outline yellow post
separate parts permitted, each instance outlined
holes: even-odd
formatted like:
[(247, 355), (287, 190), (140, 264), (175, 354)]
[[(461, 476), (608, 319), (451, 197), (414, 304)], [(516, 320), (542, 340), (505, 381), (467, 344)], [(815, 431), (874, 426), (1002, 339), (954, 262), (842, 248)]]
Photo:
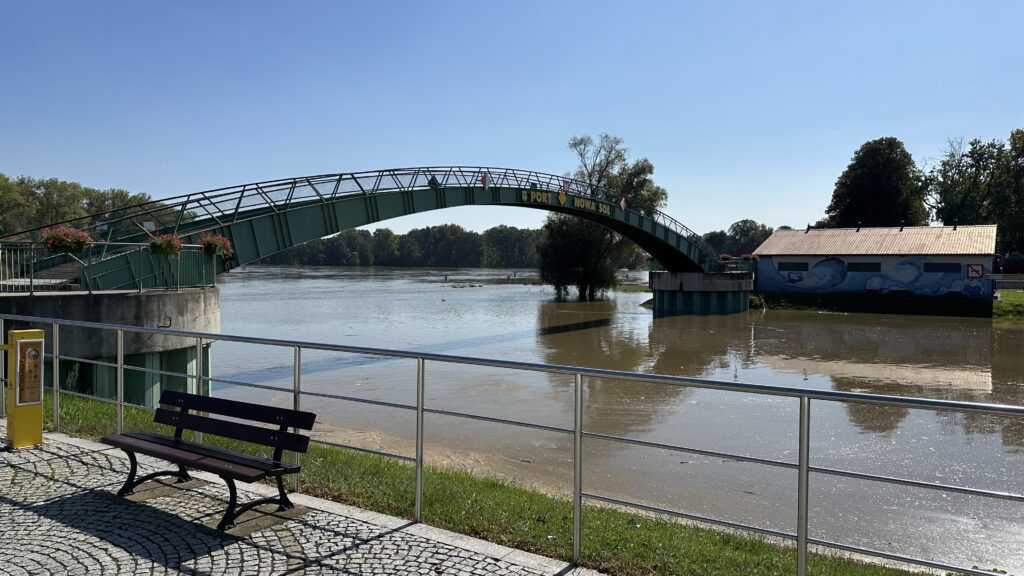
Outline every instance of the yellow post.
[(42, 444), (43, 412), (43, 384), (44, 330), (33, 329), (8, 331), (8, 344), (1, 347), (8, 355), (6, 364), (7, 368), (6, 383), (8, 387), (6, 396), (7, 408), (7, 440), (9, 447), (15, 449), (34, 446)]

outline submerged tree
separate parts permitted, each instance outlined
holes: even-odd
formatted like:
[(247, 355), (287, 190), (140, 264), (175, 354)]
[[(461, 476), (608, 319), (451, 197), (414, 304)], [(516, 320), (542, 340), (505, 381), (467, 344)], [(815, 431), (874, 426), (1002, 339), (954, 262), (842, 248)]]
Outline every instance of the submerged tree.
[[(565, 297), (569, 287), (576, 287), (580, 299), (593, 300), (598, 293), (616, 285), (615, 262), (629, 260), (636, 248), (631, 241), (596, 223), (566, 215), (552, 214), (546, 220), (538, 246), (541, 280), (555, 287), (559, 297)], [(632, 209), (648, 214), (663, 206), (667, 200), (667, 191), (653, 182), (654, 165), (645, 157), (630, 163), (628, 152), (621, 139), (602, 133), (596, 140), (588, 135), (570, 138), (569, 147), (577, 155), (578, 165), (571, 175), (576, 179), (587, 183), (590, 191), (597, 199), (618, 204), (623, 198)]]

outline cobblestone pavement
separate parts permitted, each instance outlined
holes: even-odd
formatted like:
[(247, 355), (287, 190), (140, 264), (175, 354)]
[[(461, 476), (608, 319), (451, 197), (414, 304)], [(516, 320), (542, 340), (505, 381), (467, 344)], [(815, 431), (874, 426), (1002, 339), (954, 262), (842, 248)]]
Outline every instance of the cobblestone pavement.
[[(126, 477), (127, 463), (121, 452), (99, 444), (48, 434), (42, 447), (0, 453), (0, 575), (75, 574), (94, 576), (105, 574), (345, 574), (356, 575), (405, 574), (476, 576), (489, 575), (583, 575), (595, 572), (421, 525), (299, 495), (294, 499), (310, 511), (240, 538), (222, 534), (201, 525), (218, 520), (223, 512), (228, 491), (220, 481), (190, 483), (189, 489), (135, 503), (113, 495)], [(259, 486), (238, 491), (240, 502), (262, 496)], [(140, 459), (140, 474), (155, 469), (156, 461)]]

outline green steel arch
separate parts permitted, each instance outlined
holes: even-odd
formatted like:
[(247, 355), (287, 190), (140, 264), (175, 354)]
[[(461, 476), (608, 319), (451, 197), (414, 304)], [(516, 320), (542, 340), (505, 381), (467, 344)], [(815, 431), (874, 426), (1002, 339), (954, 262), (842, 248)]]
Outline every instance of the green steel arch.
[[(235, 258), (217, 263), (219, 273), (286, 249), (348, 229), (416, 213), (461, 206), (518, 206), (568, 214), (594, 221), (634, 241), (672, 272), (721, 272), (718, 253), (697, 234), (674, 219), (651, 207), (630, 204), (608, 191), (571, 178), (537, 172), (503, 168), (454, 166), (393, 169), (367, 172), (331, 174), (268, 181), (206, 191), (141, 204), (60, 223), (89, 231), (108, 242), (142, 242), (155, 233), (178, 233), (186, 243), (197, 243), (202, 232), (217, 232), (231, 239), (235, 249)], [(130, 251), (110, 250), (84, 271), (92, 289), (101, 290), (126, 286), (124, 275), (116, 271), (131, 268)], [(18, 233), (22, 237), (37, 230)]]

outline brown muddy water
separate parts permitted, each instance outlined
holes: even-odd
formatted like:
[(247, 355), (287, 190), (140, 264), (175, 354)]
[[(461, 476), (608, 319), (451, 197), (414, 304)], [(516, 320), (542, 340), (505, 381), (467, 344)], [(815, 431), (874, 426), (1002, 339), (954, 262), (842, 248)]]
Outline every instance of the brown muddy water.
[[(724, 317), (655, 318), (641, 305), (649, 293), (617, 293), (598, 303), (555, 302), (550, 288), (520, 283), (533, 271), (251, 267), (225, 275), (221, 288), (223, 333), (706, 378), (750, 383), (1012, 404), (1024, 404), (1024, 324), (998, 324), (978, 319), (760, 311)], [(1020, 493), (1024, 490), (1024, 421), (963, 414), (815, 401), (812, 409), (811, 465)], [(811, 537), (945, 562), (1024, 573), (1024, 504), (812, 474), (810, 500)], [(798, 400), (604, 379), (585, 381), (585, 426), (588, 431), (796, 463)], [(790, 470), (587, 439), (584, 446), (584, 490), (775, 530), (795, 531), (797, 476)], [(572, 436), (428, 414), (424, 427), (428, 461), (502, 477), (551, 493), (568, 494), (572, 484)], [(572, 377), (429, 362), (427, 366), (426, 402), (428, 407), (563, 427), (572, 426)], [(411, 404), (415, 402), (416, 362), (333, 352), (303, 352), (302, 390)], [(325, 439), (408, 455), (414, 452), (415, 412), (306, 396), (302, 408), (318, 412), (317, 435)], [(292, 350), (221, 342), (213, 345), (213, 376), (283, 389), (279, 393), (214, 383), (217, 395), (284, 403), (292, 384)]]

